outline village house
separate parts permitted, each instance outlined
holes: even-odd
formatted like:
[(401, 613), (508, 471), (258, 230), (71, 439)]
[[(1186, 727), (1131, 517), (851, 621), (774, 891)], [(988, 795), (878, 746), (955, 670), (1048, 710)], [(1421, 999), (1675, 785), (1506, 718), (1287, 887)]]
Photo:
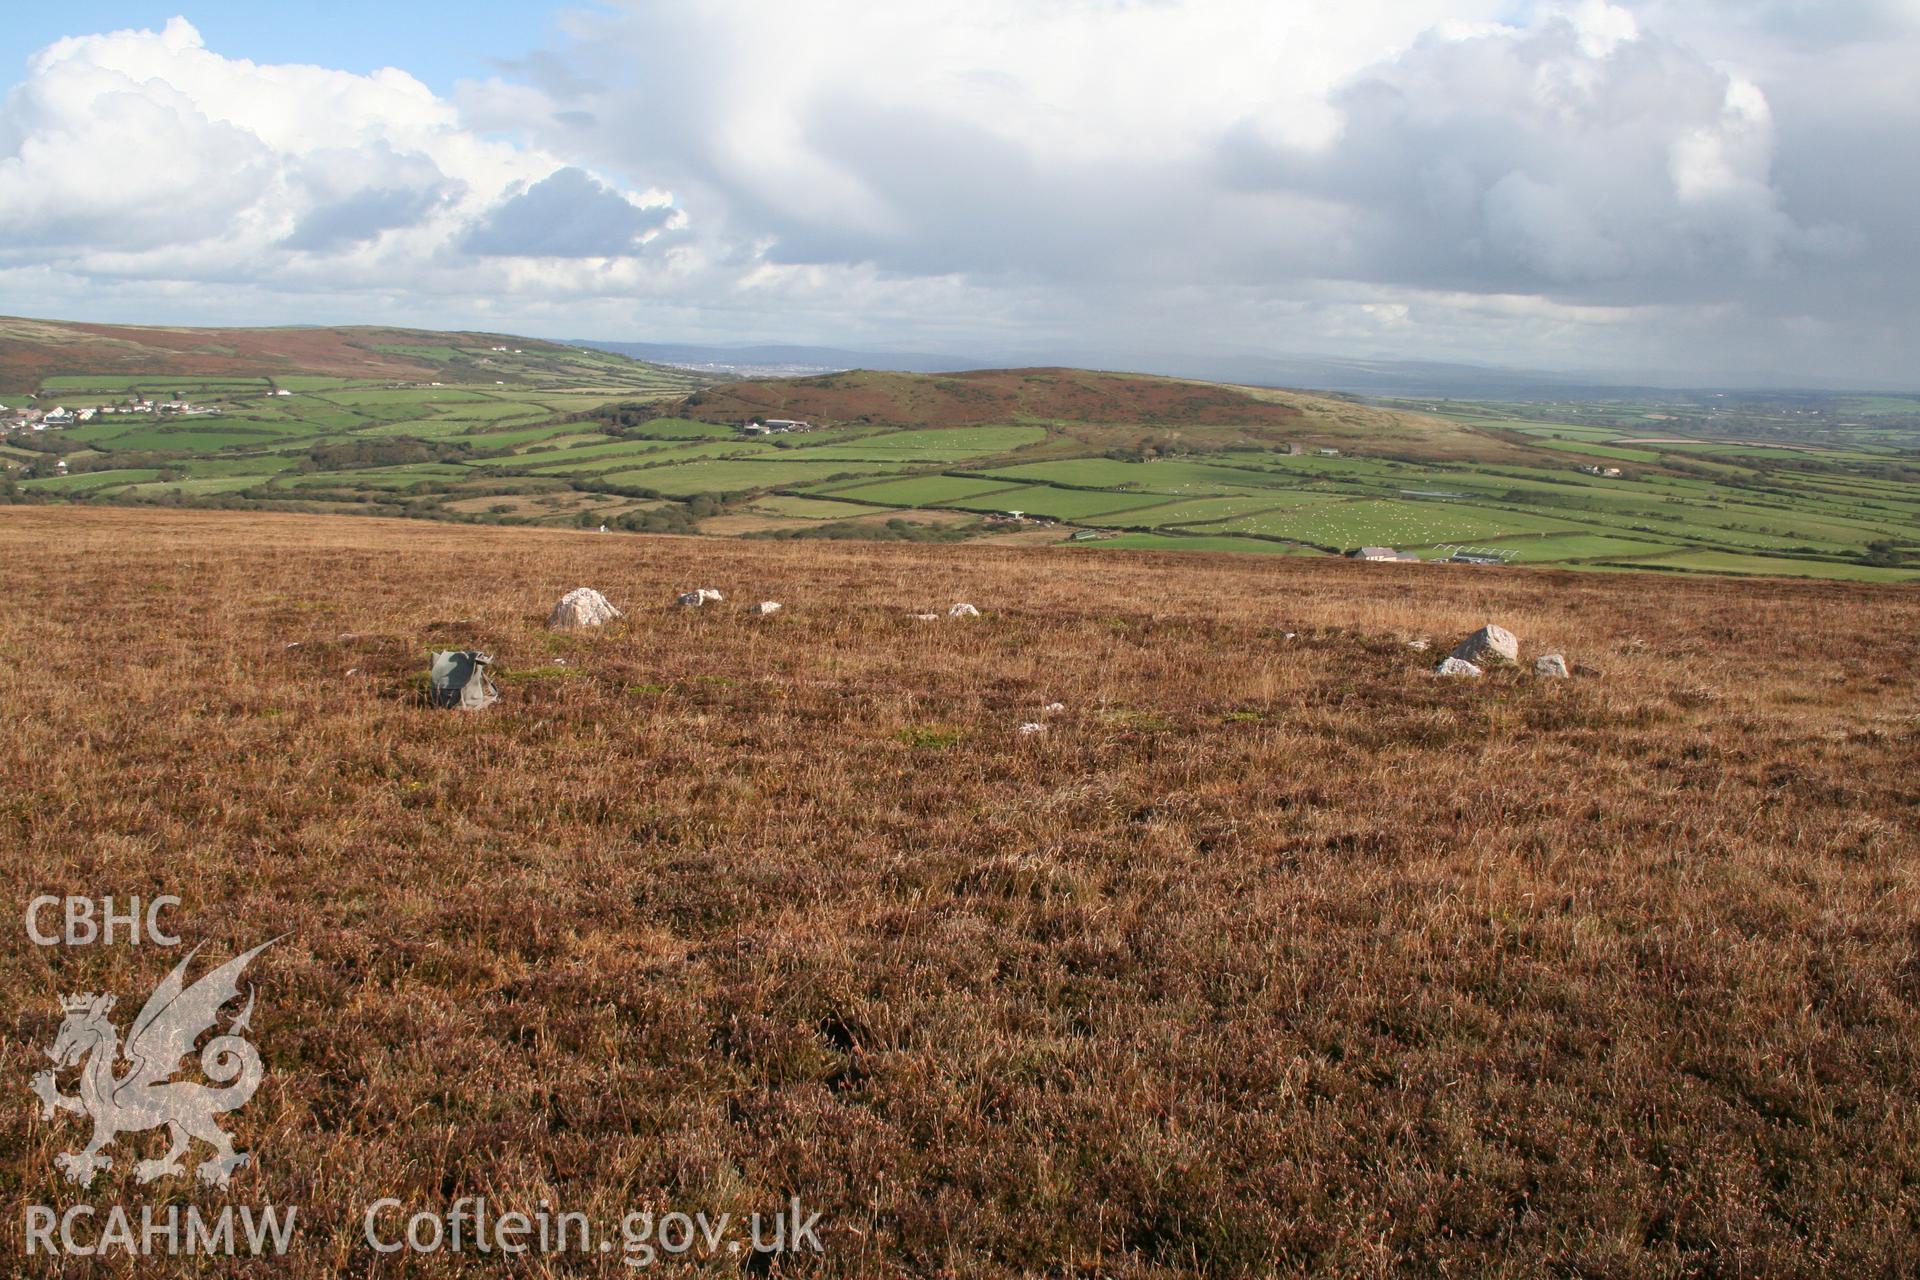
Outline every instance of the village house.
[(159, 412), (187, 416), (196, 416), (217, 415), (221, 411), (217, 408), (194, 405), (188, 400), (178, 398), (157, 407)]
[(1317, 450), (1318, 455), (1324, 457), (1335, 458), (1341, 456), (1341, 451), (1335, 448), (1322, 447)]
[(1368, 561), (1388, 561), (1419, 562), (1420, 557), (1412, 553), (1403, 552), (1391, 547), (1375, 546), (1368, 546), (1349, 553), (1350, 558)]

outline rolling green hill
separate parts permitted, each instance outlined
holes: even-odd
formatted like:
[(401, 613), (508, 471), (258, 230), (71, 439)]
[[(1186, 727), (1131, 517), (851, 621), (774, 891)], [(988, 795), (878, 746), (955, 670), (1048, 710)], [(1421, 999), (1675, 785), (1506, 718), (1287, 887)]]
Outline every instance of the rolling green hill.
[[(379, 329), (175, 330), (0, 321), (0, 369), (36, 371), (37, 406), (96, 411), (87, 421), (0, 441), (0, 493), (13, 501), (159, 504), (405, 515), (471, 522), (551, 524), (776, 538), (868, 538), (1329, 554), (1382, 545), (1419, 555), (1608, 570), (1794, 575), (1898, 582), (1920, 577), (1920, 460), (1894, 446), (1759, 448), (1737, 441), (1650, 438), (1625, 426), (1559, 423), (1468, 410), (1414, 413), (1313, 394), (1080, 370), (1030, 369), (932, 375), (862, 372), (708, 385), (694, 375), (596, 351), (499, 335)], [(805, 419), (807, 431), (748, 436), (743, 424), (768, 417)], [(119, 412), (130, 397), (191, 402), (194, 412)]]

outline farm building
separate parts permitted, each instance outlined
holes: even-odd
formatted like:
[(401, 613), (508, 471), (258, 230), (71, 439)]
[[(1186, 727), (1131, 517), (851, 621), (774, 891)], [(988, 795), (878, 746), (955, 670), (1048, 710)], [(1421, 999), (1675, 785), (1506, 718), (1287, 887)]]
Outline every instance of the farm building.
[(1419, 557), (1411, 553), (1405, 553), (1391, 547), (1371, 546), (1361, 548), (1348, 554), (1353, 558), (1368, 561), (1406, 561), (1419, 562)]

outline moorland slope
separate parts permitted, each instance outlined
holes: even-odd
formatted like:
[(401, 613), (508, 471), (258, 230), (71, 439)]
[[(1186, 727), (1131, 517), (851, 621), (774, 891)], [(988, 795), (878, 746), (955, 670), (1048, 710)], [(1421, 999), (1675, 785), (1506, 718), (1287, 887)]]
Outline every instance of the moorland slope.
[[(800, 1197), (824, 1218), (816, 1275), (1865, 1275), (1903, 1272), (1920, 1215), (1913, 1099), (1920, 1094), (1920, 892), (1911, 836), (1920, 817), (1920, 592), (1827, 583), (1731, 582), (1284, 559), (666, 539), (243, 513), (17, 508), (0, 511), (0, 873), (26, 893), (178, 893), (185, 936), (220, 957), (285, 934), (254, 969), (267, 1084), (232, 1126), (253, 1153), (229, 1198), (301, 1206), (302, 1244), (273, 1273), (300, 1278), (375, 1273), (360, 1215), (380, 1195), (429, 1211), (481, 1194), (499, 1211), (547, 1202), (606, 1222), (633, 1208), (754, 1212)], [(52, 1043), (65, 991), (149, 991), (173, 959), (142, 946), (42, 951), (9, 929), (0, 956), (19, 1051)], [(1433, 679), (1431, 650), (1492, 619), (1589, 672), (1567, 681)], [(475, 718), (424, 709), (415, 696), (429, 649), (474, 645), (498, 657), (504, 701)], [(80, 1130), (0, 1107), (0, 1170), (20, 1200), (66, 1203), (53, 1162)], [(548, 634), (553, 599), (582, 583), (607, 591), (628, 617), (597, 635)], [(719, 587), (725, 604), (675, 611), (674, 591)], [(141, 1202), (122, 1159), (100, 1195)], [(443, 1254), (419, 1275), (504, 1263)], [(962, 599), (983, 617), (915, 621)], [(757, 620), (736, 604), (767, 597), (787, 607)]]
[[(112, 325), (0, 316), (0, 391), (35, 390), (49, 379), (85, 375), (106, 377), (141, 375), (180, 379), (195, 377), (313, 375), (347, 379), (548, 382), (560, 377), (600, 381), (611, 371), (667, 371), (616, 355), (538, 340), (478, 332), (444, 332), (373, 326), (246, 328), (208, 328)], [(700, 379), (674, 371), (683, 387)]]
[(1296, 406), (1261, 401), (1233, 387), (1168, 378), (1061, 368), (1031, 368), (924, 374), (859, 370), (814, 376), (734, 382), (692, 394), (682, 405), (687, 417), (734, 424), (759, 415), (892, 425), (940, 427), (1022, 422), (1084, 422), (1205, 425), (1288, 424), (1302, 416)]

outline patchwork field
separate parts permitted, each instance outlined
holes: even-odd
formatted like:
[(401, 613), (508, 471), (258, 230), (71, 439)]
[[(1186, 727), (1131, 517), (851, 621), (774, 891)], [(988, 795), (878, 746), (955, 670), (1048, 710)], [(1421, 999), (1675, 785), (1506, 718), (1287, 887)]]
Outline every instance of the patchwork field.
[[(1588, 569), (1801, 576), (1888, 582), (1920, 579), (1920, 431), (1905, 432), (1899, 401), (1863, 399), (1873, 429), (1827, 428), (1844, 444), (1708, 439), (1647, 431), (1647, 417), (1604, 407), (1476, 404), (1378, 407), (1340, 398), (1074, 370), (1005, 370), (937, 376), (859, 372), (721, 386), (597, 351), (479, 336), (338, 330), (326, 345), (309, 332), (298, 349), (383, 370), (401, 355), (419, 362), (411, 379), (271, 372), (247, 378), (232, 360), (201, 373), (58, 372), (42, 378), (39, 401), (83, 410), (143, 396), (178, 396), (218, 415), (114, 415), (0, 444), (0, 499), (237, 507), (724, 535), (833, 536), (912, 534), (1070, 543), (1091, 530), (1129, 537), (1129, 545), (1334, 555), (1373, 545), (1444, 557), (1464, 545), (1507, 562)], [(67, 341), (25, 358), (26, 336), (13, 337), (16, 366), (67, 367), (101, 340), (76, 326)], [(748, 437), (741, 429), (751, 415), (805, 417), (814, 430)], [(1758, 423), (1777, 437), (1793, 421), (1824, 422), (1798, 410)], [(1727, 411), (1709, 407), (1700, 422), (1669, 414), (1658, 421), (1711, 428)], [(896, 516), (873, 522), (844, 508), (891, 509)], [(240, 348), (280, 351), (270, 333)], [(194, 351), (219, 347), (215, 330)]]
[[(1920, 881), (1920, 588), (1822, 583), (1380, 565), (1315, 558), (636, 538), (324, 516), (45, 505), (0, 509), (0, 869), (19, 894), (179, 895), (171, 921), (209, 963), (278, 937), (249, 972), (265, 1083), (226, 1123), (253, 1159), (223, 1194), (184, 1178), (138, 1188), (131, 1168), (164, 1140), (123, 1136), (88, 1203), (297, 1206), (297, 1244), (263, 1276), (626, 1275), (620, 1260), (373, 1254), (361, 1221), (380, 1196), (435, 1214), (472, 1195), (505, 1212), (550, 1204), (610, 1225), (632, 1211), (772, 1212), (796, 1196), (820, 1219), (820, 1256), (717, 1258), (699, 1273), (949, 1277), (1902, 1275), (1920, 1212)], [(176, 957), (155, 947), (37, 948), (3, 930), (0, 981), (13, 998), (0, 1167), (15, 1203), (71, 1203), (53, 1160), (83, 1140), (78, 1118), (43, 1119), (25, 1089), (73, 991), (149, 992)], [(1572, 680), (1432, 678), (1430, 651), (1491, 620), (1575, 664)], [(496, 657), (504, 700), (474, 717), (427, 709), (417, 694), (430, 650), (473, 645)], [(606, 590), (627, 618), (591, 635), (547, 632), (552, 601), (582, 583)], [(0, 1222), (19, 1276), (81, 1275), (72, 1261), (24, 1258), (14, 1212)], [(718, 587), (725, 603), (677, 611), (676, 591)], [(1113, 543), (1189, 546), (1194, 540), (1140, 532)], [(982, 617), (915, 621), (965, 599)]]

